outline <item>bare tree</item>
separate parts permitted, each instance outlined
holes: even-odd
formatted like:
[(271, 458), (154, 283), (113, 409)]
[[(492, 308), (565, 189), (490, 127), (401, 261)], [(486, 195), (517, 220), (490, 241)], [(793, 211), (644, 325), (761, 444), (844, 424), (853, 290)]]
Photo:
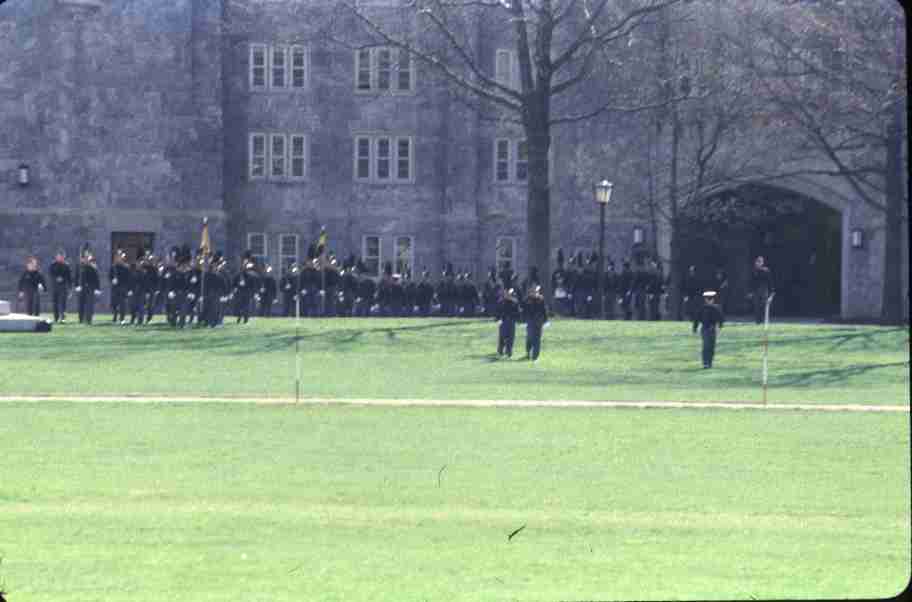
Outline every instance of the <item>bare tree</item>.
[(745, 49), (746, 64), (761, 80), (763, 97), (770, 107), (771, 119), (802, 135), (795, 154), (822, 158), (831, 167), (804, 172), (844, 179), (861, 203), (883, 214), (885, 241), (882, 320), (895, 324), (904, 321), (902, 279), (902, 241), (908, 225), (905, 172), (907, 88), (904, 15), (901, 6), (891, 0), (874, 1), (848, 0), (816, 3), (775, 0), (761, 3), (744, 1), (737, 8), (756, 43), (747, 48), (744, 35), (731, 40)]
[[(640, 89), (604, 89), (605, 76), (619, 67), (611, 61), (611, 48), (618, 47), (648, 18), (681, 0), (446, 0), (409, 0), (377, 2), (338, 0), (333, 39), (356, 39), (400, 48), (458, 90), (464, 99), (489, 116), (515, 123), (524, 131), (528, 152), (527, 237), (529, 265), (537, 267), (543, 277), (551, 272), (551, 177), (548, 158), (554, 127), (582, 122), (607, 113), (637, 111), (667, 103), (668, 98), (644, 96)], [(516, 57), (517, 83), (497, 79), (492, 58), (478, 52), (477, 37), (486, 33), (503, 36)], [(548, 278), (542, 277), (542, 286), (549, 288)], [(352, 31), (352, 21), (360, 27)], [(581, 93), (592, 88), (596, 93)]]

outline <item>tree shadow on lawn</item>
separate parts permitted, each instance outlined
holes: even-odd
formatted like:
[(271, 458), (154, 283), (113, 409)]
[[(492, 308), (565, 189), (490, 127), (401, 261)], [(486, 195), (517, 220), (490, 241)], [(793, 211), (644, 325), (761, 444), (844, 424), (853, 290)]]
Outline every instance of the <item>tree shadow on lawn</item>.
[[(905, 328), (899, 327), (875, 331), (867, 330), (860, 332), (856, 329), (840, 329), (848, 332), (834, 332), (830, 334), (819, 336), (806, 336), (795, 333), (777, 334), (769, 338), (769, 347), (803, 347), (808, 345), (815, 346), (825, 342), (833, 343), (826, 350), (830, 352), (836, 351), (850, 344), (857, 344), (853, 349), (869, 351), (901, 351), (903, 347), (893, 349), (891, 338), (900, 332), (906, 332)], [(763, 336), (761, 331), (753, 338), (725, 339), (726, 349), (737, 351), (743, 348), (756, 348), (762, 344)], [(720, 340), (725, 334), (724, 328), (720, 335)]]
[(776, 384), (797, 387), (809, 387), (819, 385), (831, 386), (845, 383), (848, 378), (860, 376), (877, 369), (909, 366), (909, 362), (892, 362), (890, 363), (868, 364), (855, 364), (841, 368), (807, 371), (776, 377)]
[[(522, 385), (537, 384), (542, 386), (601, 387), (638, 385), (661, 389), (720, 388), (754, 388), (760, 385), (759, 371), (746, 372), (718, 361), (712, 369), (705, 370), (696, 359), (693, 367), (660, 370), (661, 379), (656, 379), (657, 373), (636, 372), (632, 373), (612, 372), (609, 367), (602, 371), (584, 370), (569, 374), (564, 372), (541, 370), (532, 370), (528, 372), (506, 373), (500, 375), (499, 385)], [(908, 362), (894, 362), (871, 364), (855, 364), (841, 368), (805, 371), (774, 377), (774, 385), (809, 388), (850, 384), (848, 380), (878, 369), (909, 366)], [(547, 366), (540, 359), (539, 366)]]
[[(242, 356), (293, 349), (296, 338), (293, 329), (267, 331), (248, 329), (241, 325), (231, 324), (215, 329), (205, 327), (189, 326), (183, 329), (175, 329), (165, 323), (153, 323), (139, 327), (124, 327), (114, 324), (107, 324), (106, 332), (87, 332), (90, 336), (80, 338), (75, 344), (49, 345), (43, 340), (40, 345), (28, 346), (27, 353), (34, 353), (44, 360), (80, 362), (127, 356), (132, 353), (206, 351), (224, 355)], [(395, 326), (378, 325), (374, 327), (358, 328), (345, 327), (322, 330), (307, 329), (300, 333), (299, 340), (306, 352), (317, 348), (323, 351), (341, 350), (356, 344), (364, 338), (373, 334), (385, 335), (386, 340), (416, 346), (422, 341), (421, 337), (403, 339), (399, 336), (404, 333), (418, 333), (466, 326), (478, 321), (460, 320), (449, 320), (422, 324)], [(433, 346), (433, 339), (427, 339), (428, 346)], [(474, 333), (468, 332), (463, 336), (472, 337)]]

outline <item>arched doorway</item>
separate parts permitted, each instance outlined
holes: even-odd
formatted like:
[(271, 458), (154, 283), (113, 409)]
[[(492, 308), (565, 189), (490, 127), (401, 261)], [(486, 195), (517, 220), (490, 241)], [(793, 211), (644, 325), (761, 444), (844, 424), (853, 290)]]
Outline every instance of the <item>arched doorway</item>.
[(685, 211), (681, 229), (682, 259), (685, 265), (696, 265), (700, 273), (710, 282), (713, 271), (720, 266), (729, 275), (729, 288), (726, 311), (731, 314), (749, 313), (750, 271), (753, 260), (758, 254), (764, 256), (773, 273), (777, 293), (772, 309), (773, 315), (795, 317), (838, 317), (840, 310), (842, 249), (841, 240), (842, 216), (839, 212), (809, 197), (778, 187), (755, 184), (749, 184), (707, 197), (702, 202), (693, 204)]

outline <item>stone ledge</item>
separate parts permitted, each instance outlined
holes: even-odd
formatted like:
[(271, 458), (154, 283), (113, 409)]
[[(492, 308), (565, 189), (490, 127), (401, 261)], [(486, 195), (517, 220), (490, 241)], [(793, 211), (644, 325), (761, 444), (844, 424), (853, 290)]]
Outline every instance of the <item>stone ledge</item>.
[(98, 9), (102, 8), (104, 4), (103, 0), (57, 0), (58, 4), (64, 6), (68, 6), (76, 8)]

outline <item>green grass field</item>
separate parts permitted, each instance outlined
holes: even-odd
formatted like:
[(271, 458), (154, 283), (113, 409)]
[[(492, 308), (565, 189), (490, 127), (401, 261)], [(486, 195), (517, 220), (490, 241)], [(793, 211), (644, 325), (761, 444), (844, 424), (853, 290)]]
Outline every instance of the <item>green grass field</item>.
[[(402, 407), (245, 403), (243, 398), (293, 396), (294, 328), (292, 321), (276, 320), (209, 331), (127, 331), (118, 327), (65, 325), (49, 335), (0, 335), (0, 395), (71, 394), (73, 401), (0, 401), (0, 586), (10, 602), (158, 601), (497, 601), (843, 598), (892, 596), (910, 580), (910, 413), (698, 409)], [(701, 370), (698, 339), (686, 324), (557, 322), (545, 332), (544, 356), (538, 363), (494, 360), (495, 326), (477, 320), (370, 320), (302, 321), (305, 396), (342, 398), (759, 401), (760, 328), (735, 323), (721, 333), (716, 369)], [(770, 331), (771, 402), (909, 404), (908, 329), (779, 324)], [(162, 402), (79, 402), (78, 395), (130, 395), (161, 397)], [(186, 403), (173, 400), (182, 395), (237, 396), (236, 403)]]
[[(545, 331), (542, 356), (536, 364), (519, 360), (524, 352), (525, 331), (519, 326), (514, 360), (496, 360), (496, 326), (492, 321), (431, 319), (333, 319), (301, 321), (302, 392), (305, 397), (344, 398), (732, 401), (761, 401), (762, 328), (753, 324), (733, 323), (720, 333), (715, 368), (705, 372), (700, 361), (700, 338), (683, 322), (604, 322), (557, 320)], [(64, 324), (48, 335), (0, 334), (0, 394), (114, 395), (280, 397), (295, 396), (295, 332), (293, 319), (258, 320), (243, 327), (230, 323), (223, 329), (176, 331), (155, 323), (141, 331), (116, 327), (102, 318), (95, 327)], [(795, 324), (777, 324), (770, 327), (769, 402), (900, 404), (909, 402), (909, 329), (905, 328)]]
[(408, 601), (817, 598), (874, 597), (895, 595), (910, 577), (909, 415), (712, 410), (384, 408), (235, 404), (76, 404), (43, 402), (0, 405), (0, 436), (4, 442), (0, 524), (0, 575), (12, 602), (90, 600), (383, 600)]

